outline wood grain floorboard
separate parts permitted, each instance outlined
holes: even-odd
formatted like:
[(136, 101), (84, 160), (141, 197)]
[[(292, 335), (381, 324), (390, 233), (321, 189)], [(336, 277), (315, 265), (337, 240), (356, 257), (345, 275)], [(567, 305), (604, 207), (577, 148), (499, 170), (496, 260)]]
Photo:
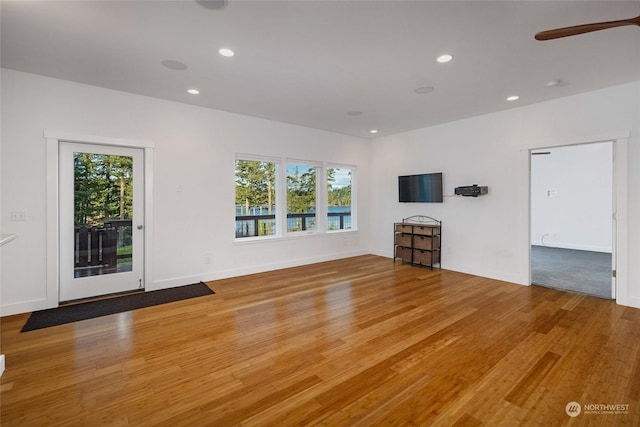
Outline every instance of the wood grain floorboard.
[[(456, 272), (413, 267), (370, 255), (209, 282), (217, 294), (24, 333), (19, 332), (29, 315), (8, 316), (1, 319), (1, 351), (6, 357), (6, 370), (0, 381), (0, 425), (5, 426), (92, 426), (96, 425), (213, 426), (509, 426), (640, 425), (640, 310), (619, 306), (611, 301), (544, 288), (522, 286)], [(623, 413), (596, 413), (593, 405), (629, 405)], [(566, 415), (565, 406), (571, 401), (581, 403), (583, 412), (575, 419)]]

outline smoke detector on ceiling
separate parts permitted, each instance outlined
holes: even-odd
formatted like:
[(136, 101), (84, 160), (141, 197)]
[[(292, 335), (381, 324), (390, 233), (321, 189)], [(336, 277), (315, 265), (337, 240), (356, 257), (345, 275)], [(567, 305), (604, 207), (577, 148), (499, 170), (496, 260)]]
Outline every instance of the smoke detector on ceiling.
[(555, 80), (550, 80), (545, 83), (545, 86), (549, 88), (559, 87), (568, 85), (568, 83), (560, 79), (553, 79)]

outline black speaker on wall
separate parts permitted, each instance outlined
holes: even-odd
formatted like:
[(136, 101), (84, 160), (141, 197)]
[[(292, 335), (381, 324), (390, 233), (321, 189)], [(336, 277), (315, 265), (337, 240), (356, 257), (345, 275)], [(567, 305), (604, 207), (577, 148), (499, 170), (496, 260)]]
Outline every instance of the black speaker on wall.
[(463, 186), (455, 188), (454, 192), (456, 196), (457, 195), (475, 197), (488, 194), (488, 186), (479, 186), (475, 184), (471, 186)]

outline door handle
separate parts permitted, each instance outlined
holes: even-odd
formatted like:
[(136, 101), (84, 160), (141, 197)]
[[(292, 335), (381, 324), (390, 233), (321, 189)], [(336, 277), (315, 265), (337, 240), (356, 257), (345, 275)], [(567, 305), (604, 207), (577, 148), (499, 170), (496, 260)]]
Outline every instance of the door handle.
[(140, 230), (141, 230), (145, 227), (142, 225), (137, 225), (137, 229)]

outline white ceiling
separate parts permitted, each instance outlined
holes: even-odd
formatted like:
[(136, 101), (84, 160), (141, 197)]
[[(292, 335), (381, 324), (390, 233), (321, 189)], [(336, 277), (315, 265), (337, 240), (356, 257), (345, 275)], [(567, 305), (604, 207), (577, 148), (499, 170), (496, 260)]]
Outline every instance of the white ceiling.
[[(534, 40), (534, 34), (542, 30), (585, 23), (629, 18), (640, 15), (640, 1), (528, 1), (231, 1), (221, 10), (206, 9), (194, 1), (1, 1), (1, 67), (294, 124), (368, 138), (370, 129), (379, 129), (378, 137), (611, 86), (640, 79), (640, 27), (624, 27), (544, 42)], [(184, 62), (189, 67), (182, 71), (168, 69), (160, 63), (168, 59)], [(221, 46), (235, 49), (236, 57), (226, 59), (216, 52)], [(455, 55), (450, 63), (440, 64), (434, 59), (443, 52)], [(545, 82), (559, 78), (569, 83), (548, 89)], [(420, 95), (413, 90), (426, 86), (435, 87), (433, 92)], [(188, 95), (188, 88), (200, 89), (200, 96)], [(504, 99), (515, 93), (521, 98), (510, 103)], [(362, 111), (361, 116), (348, 115), (349, 111)]]

